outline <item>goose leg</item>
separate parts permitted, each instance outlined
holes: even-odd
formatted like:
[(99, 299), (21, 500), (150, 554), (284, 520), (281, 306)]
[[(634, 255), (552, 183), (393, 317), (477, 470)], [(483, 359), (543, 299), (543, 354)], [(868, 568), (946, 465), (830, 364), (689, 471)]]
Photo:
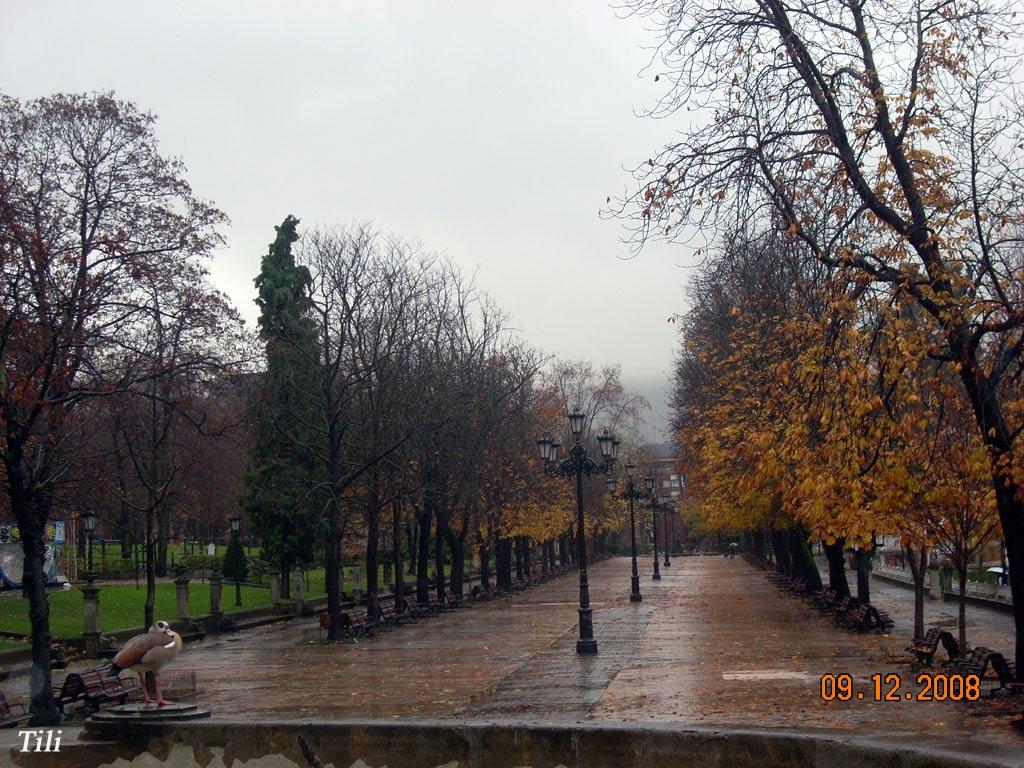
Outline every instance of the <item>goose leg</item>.
[(161, 691), (160, 678), (159, 674), (154, 673), (155, 684), (156, 690), (156, 702), (158, 706), (163, 706), (171, 703), (163, 698)]
[(144, 696), (144, 704), (148, 705), (153, 701), (150, 699), (148, 689), (146, 685), (145, 676), (143, 672), (139, 671), (138, 674), (140, 682), (140, 686), (143, 692)]

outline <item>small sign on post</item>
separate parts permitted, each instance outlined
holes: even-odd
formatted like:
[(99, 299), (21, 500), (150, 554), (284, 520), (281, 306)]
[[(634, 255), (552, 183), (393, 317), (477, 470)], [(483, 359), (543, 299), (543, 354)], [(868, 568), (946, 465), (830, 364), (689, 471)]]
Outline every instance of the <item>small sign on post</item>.
[(213, 557), (216, 555), (216, 547), (214, 543), (209, 543), (207, 547), (207, 552), (208, 556)]

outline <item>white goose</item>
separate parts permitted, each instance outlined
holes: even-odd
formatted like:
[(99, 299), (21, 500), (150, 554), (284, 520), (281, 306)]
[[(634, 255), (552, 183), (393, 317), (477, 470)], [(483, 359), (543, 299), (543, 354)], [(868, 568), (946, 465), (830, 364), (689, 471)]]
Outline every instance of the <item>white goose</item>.
[(123, 669), (134, 671), (139, 675), (145, 704), (152, 703), (145, 682), (144, 673), (151, 670), (154, 674), (156, 693), (156, 704), (160, 707), (169, 703), (162, 698), (159, 670), (178, 655), (182, 647), (182, 639), (170, 626), (167, 622), (159, 620), (146, 633), (136, 636), (128, 641), (113, 659), (109, 675), (116, 678)]

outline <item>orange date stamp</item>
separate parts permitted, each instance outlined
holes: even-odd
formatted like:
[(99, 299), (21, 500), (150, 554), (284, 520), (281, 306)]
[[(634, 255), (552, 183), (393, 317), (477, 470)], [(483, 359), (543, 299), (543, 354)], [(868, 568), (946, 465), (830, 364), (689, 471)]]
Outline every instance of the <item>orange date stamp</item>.
[(898, 673), (871, 674), (868, 686), (858, 688), (852, 675), (845, 673), (827, 673), (820, 676), (820, 698), (825, 701), (921, 702), (940, 701), (977, 701), (981, 697), (980, 678), (975, 674), (963, 674), (939, 675), (919, 673), (912, 685)]

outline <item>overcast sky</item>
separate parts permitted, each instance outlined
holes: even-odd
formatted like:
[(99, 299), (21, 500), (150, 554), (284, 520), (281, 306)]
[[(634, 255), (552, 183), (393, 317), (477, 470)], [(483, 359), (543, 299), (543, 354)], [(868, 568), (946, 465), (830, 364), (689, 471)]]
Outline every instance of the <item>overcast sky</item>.
[(110, 90), (159, 115), (157, 134), (165, 152), (182, 157), (195, 191), (228, 213), (227, 246), (211, 264), (213, 278), (251, 322), (256, 316), (252, 281), (276, 225), (290, 212), (307, 224), (373, 220), (379, 228), (422, 241), (473, 271), (533, 345), (560, 356), (622, 365), (624, 383), (653, 400), (652, 433), (663, 426), (665, 394), (676, 335), (668, 317), (684, 309), (682, 291), (693, 256), (686, 246), (652, 245), (634, 260), (624, 260), (623, 223), (598, 218), (605, 199), (628, 188), (627, 166), (638, 164), (671, 138), (678, 125), (634, 116), (662, 92), (652, 70), (641, 75), (653, 38), (637, 20), (623, 20), (599, 0), (490, 2), (187, 2), (0, 0), (0, 90), (22, 99), (63, 92)]

